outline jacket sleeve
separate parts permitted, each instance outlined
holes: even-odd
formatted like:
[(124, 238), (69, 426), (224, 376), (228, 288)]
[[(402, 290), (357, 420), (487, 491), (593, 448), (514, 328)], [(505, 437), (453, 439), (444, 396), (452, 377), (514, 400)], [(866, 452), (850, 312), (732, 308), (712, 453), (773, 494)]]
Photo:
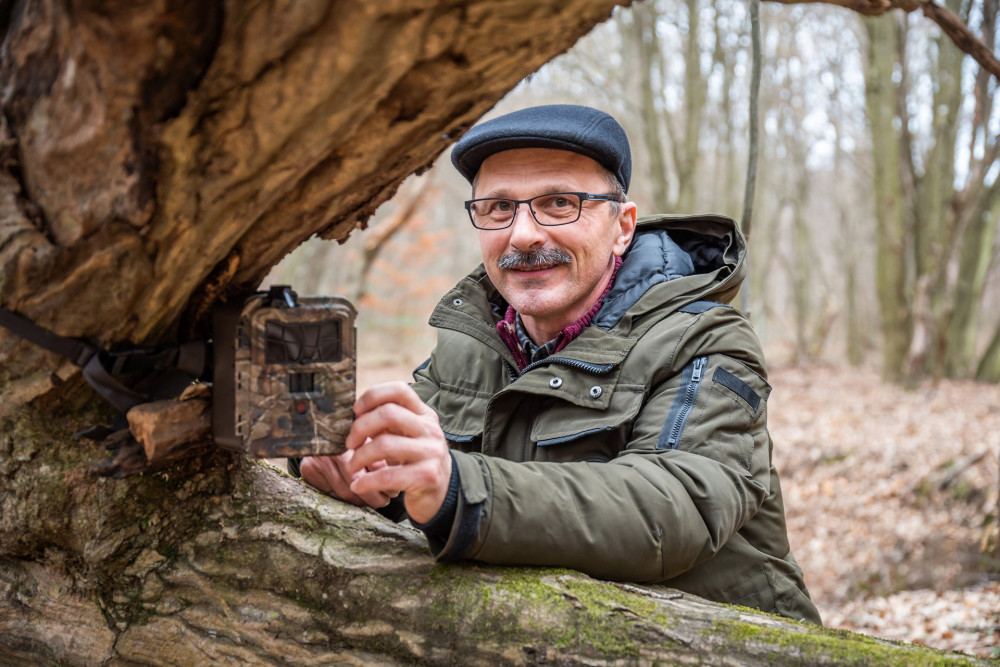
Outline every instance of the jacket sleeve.
[(748, 324), (737, 312), (696, 315), (680, 340), (662, 341), (662, 361), (650, 364), (644, 401), (627, 428), (620, 454), (608, 462), (516, 462), (477, 453), (454, 453), (462, 488), (451, 534), (445, 542), (430, 545), (441, 559), (468, 558), (494, 563), (571, 567), (601, 578), (650, 582), (673, 578), (712, 557), (758, 510), (770, 492), (770, 442), (766, 427), (766, 402), (770, 389), (763, 376), (762, 352)]

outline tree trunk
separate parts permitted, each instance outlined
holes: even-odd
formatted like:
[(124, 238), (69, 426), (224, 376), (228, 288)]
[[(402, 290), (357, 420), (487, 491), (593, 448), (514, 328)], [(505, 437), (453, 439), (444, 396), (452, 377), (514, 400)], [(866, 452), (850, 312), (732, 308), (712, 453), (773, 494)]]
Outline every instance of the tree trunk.
[[(259, 281), (279, 258), (313, 234), (342, 240), (394, 191), (405, 176), (427, 165), (505, 92), (611, 12), (611, 0), (356, 3), (232, 4), (186, 0), (124, 3), (25, 1), (0, 5), (0, 81), (0, 304), (62, 335), (86, 338), (103, 346), (206, 338), (211, 303)], [(0, 331), (0, 653), (5, 664), (210, 664), (232, 661), (267, 664), (390, 663), (478, 664), (643, 661), (768, 664), (778, 655), (810, 664), (929, 661), (932, 651), (839, 634), (650, 589), (601, 583), (567, 571), (434, 565), (418, 533), (314, 492), (265, 464), (219, 450), (163, 470), (117, 480), (87, 476), (92, 462), (107, 457), (102, 446), (74, 440), (72, 433), (112, 416), (70, 362)]]
[(697, 184), (698, 173), (701, 162), (700, 148), (708, 83), (701, 67), (700, 28), (701, 0), (685, 0), (687, 23), (687, 32), (684, 50), (684, 81), (683, 132), (675, 138), (674, 146), (677, 153), (675, 163), (677, 168), (678, 192), (676, 211), (682, 213), (693, 213), (698, 211)]
[(882, 17), (864, 19), (868, 37), (866, 84), (866, 110), (871, 131), (876, 230), (876, 287), (881, 311), (882, 359), (883, 373), (888, 380), (903, 381), (903, 366), (911, 340), (911, 324), (907, 304), (910, 300), (908, 289), (905, 233), (906, 229), (903, 193), (899, 170), (900, 141), (899, 130), (894, 126), (896, 99), (893, 83), (893, 69), (897, 52), (898, 35), (893, 21)]
[(656, 212), (668, 212), (672, 210), (669, 194), (670, 186), (666, 163), (666, 152), (662, 135), (668, 127), (667, 111), (657, 107), (656, 97), (664, 97), (657, 82), (663, 79), (659, 69), (663, 67), (663, 57), (657, 31), (658, 13), (654, 4), (641, 2), (632, 9), (633, 31), (639, 61), (640, 103), (643, 144), (649, 164), (649, 188), (652, 210)]
[[(944, 35), (936, 34), (929, 67), (934, 92), (925, 109), (931, 128), (922, 136), (911, 133), (911, 119), (922, 113), (909, 79), (903, 22), (895, 32), (891, 26), (898, 18), (867, 19), (870, 47), (867, 105), (872, 135), (875, 188), (879, 226), (879, 297), (883, 321), (883, 373), (888, 379), (911, 384), (931, 374), (967, 378), (972, 372), (979, 305), (985, 285), (985, 265), (994, 241), (985, 216), (1000, 189), (988, 176), (1000, 162), (1000, 142), (987, 128), (992, 102), (986, 92), (987, 76), (976, 70), (975, 111), (969, 119), (962, 112), (969, 86), (963, 74), (964, 54)], [(992, 5), (983, 5), (987, 19), (982, 27), (988, 48), (993, 44)], [(968, 13), (969, 4), (948, 0), (949, 12)], [(890, 72), (899, 79), (890, 86)], [(956, 180), (964, 181), (956, 190)]]
[(998, 326), (994, 332), (981, 358), (976, 370), (975, 378), (980, 381), (996, 383), (1000, 383), (1000, 326)]
[(608, 664), (616, 661), (723, 664), (766, 665), (778, 654), (804, 664), (915, 664), (942, 657), (932, 651), (831, 632), (734, 608), (726, 608), (666, 590), (600, 582), (570, 571), (434, 564), (416, 531), (394, 525), (373, 513), (325, 498), (263, 463), (218, 456), (170, 473), (101, 484), (82, 484), (76, 474), (87, 454), (60, 465), (52, 450), (40, 450), (31, 466), (58, 466), (75, 489), (46, 488), (50, 500), (69, 501), (74, 518), (46, 518), (51, 529), (64, 520), (88, 531), (73, 544), (51, 545), (33, 557), (0, 558), (0, 648), (6, 665), (71, 664), (338, 664)]

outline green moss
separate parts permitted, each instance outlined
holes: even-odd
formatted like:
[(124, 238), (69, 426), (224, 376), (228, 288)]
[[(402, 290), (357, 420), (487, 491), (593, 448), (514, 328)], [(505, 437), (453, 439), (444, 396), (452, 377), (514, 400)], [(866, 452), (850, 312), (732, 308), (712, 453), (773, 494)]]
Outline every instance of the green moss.
[[(577, 573), (559, 569), (470, 567), (437, 565), (429, 575), (431, 586), (438, 588), (424, 616), (429, 623), (460, 628), (461, 641), (479, 645), (514, 646), (522, 645), (528, 650), (543, 652), (548, 648), (573, 649), (611, 659), (638, 658), (640, 649), (633, 626), (638, 623), (667, 627), (674, 625), (674, 620), (653, 601), (627, 592), (614, 584), (584, 579)], [(410, 595), (426, 595), (427, 583), (411, 588)]]
[(905, 667), (924, 665), (976, 665), (976, 660), (957, 654), (948, 654), (921, 647), (872, 638), (842, 630), (820, 628), (804, 625), (802, 632), (780, 629), (732, 620), (718, 620), (713, 623), (713, 628), (704, 632), (724, 635), (728, 643), (737, 645), (756, 644), (779, 647), (778, 654), (785, 663), (797, 654), (802, 664), (813, 664), (819, 661), (847, 665), (883, 665)]

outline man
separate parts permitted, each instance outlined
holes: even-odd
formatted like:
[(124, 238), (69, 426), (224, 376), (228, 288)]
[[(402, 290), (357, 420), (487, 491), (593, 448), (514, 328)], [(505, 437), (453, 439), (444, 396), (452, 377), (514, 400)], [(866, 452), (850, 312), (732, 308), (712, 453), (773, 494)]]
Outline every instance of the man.
[(788, 545), (779, 480), (772, 465), (765, 406), (769, 392), (762, 352), (747, 320), (729, 305), (745, 273), (745, 241), (732, 220), (719, 216), (655, 216), (637, 221), (636, 205), (625, 200), (632, 164), (624, 129), (609, 115), (587, 107), (556, 105), (521, 110), (474, 127), (455, 146), (451, 160), (474, 188), (466, 211), (478, 231), (483, 263), (443, 298), (429, 320), (440, 332), (432, 357), (414, 373), (415, 382), (377, 385), (359, 397), (345, 455), (303, 460), (302, 477), (322, 491), (398, 519), (406, 516), (424, 532), (437, 559), (568, 567), (605, 579), (662, 583), (704, 597), (819, 622)]

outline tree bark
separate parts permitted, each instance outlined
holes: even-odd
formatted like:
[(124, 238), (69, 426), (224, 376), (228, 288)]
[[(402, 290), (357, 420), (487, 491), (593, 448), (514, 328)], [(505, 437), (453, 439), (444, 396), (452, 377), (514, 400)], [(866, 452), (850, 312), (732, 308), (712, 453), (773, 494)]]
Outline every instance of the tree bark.
[(697, 185), (698, 172), (701, 161), (700, 149), (708, 83), (702, 72), (701, 61), (701, 49), (699, 44), (701, 17), (701, 4), (699, 0), (685, 0), (687, 23), (687, 33), (684, 45), (684, 87), (683, 116), (681, 123), (682, 131), (674, 136), (675, 163), (677, 171), (678, 191), (676, 210), (686, 212), (697, 212)]
[(92, 589), (76, 564), (52, 550), (37, 558), (0, 558), (0, 646), (7, 665), (68, 664), (220, 664), (229, 660), (249, 664), (556, 664), (667, 663), (732, 664), (735, 655), (742, 665), (772, 665), (776, 655), (801, 664), (915, 664), (948, 657), (923, 648), (845, 635), (736, 608), (726, 608), (665, 589), (600, 582), (570, 571), (434, 564), (416, 531), (392, 524), (373, 513), (325, 498), (263, 463), (217, 457), (176, 474), (159, 473), (143, 480), (104, 484), (88, 493), (89, 521), (105, 519), (103, 534), (89, 536), (78, 553), (101, 584)]
[(907, 279), (906, 224), (905, 197), (899, 168), (901, 152), (899, 130), (894, 126), (897, 104), (892, 75), (897, 52), (898, 38), (896, 26), (890, 20), (867, 18), (864, 22), (868, 37), (866, 84), (866, 109), (872, 140), (873, 183), (875, 196), (876, 244), (876, 287), (881, 311), (882, 355), (882, 370), (887, 379), (899, 382), (904, 380), (903, 367), (907, 351), (911, 345), (911, 322), (908, 304), (911, 299)]
[(670, 211), (674, 208), (670, 198), (670, 184), (666, 161), (666, 150), (662, 133), (669, 130), (667, 111), (659, 109), (655, 99), (664, 97), (658, 82), (662, 80), (663, 56), (657, 31), (658, 11), (652, 3), (641, 3), (632, 10), (632, 32), (638, 57), (638, 71), (643, 144), (649, 165), (649, 187), (652, 211)]
[[(343, 240), (411, 173), (427, 165), (521, 78), (564, 49), (612, 10), (612, 0), (568, 0), (559, 3), (421, 0), (371, 3), (229, 3), (182, 0), (125, 3), (24, 0), (0, 5), (0, 268), (0, 304), (58, 333), (100, 344), (151, 343), (206, 338), (210, 305), (259, 281), (276, 261), (311, 235)], [(87, 470), (107, 455), (101, 445), (74, 440), (74, 432), (112, 417), (70, 362), (0, 330), (0, 654), (5, 664), (210, 664), (231, 661), (266, 664), (392, 663), (469, 664), (646, 661), (765, 664), (778, 655), (812, 665), (948, 659), (931, 651), (838, 634), (670, 593), (598, 582), (567, 571), (435, 565), (418, 533), (314, 492), (266, 464), (220, 450), (126, 480), (89, 477)]]

